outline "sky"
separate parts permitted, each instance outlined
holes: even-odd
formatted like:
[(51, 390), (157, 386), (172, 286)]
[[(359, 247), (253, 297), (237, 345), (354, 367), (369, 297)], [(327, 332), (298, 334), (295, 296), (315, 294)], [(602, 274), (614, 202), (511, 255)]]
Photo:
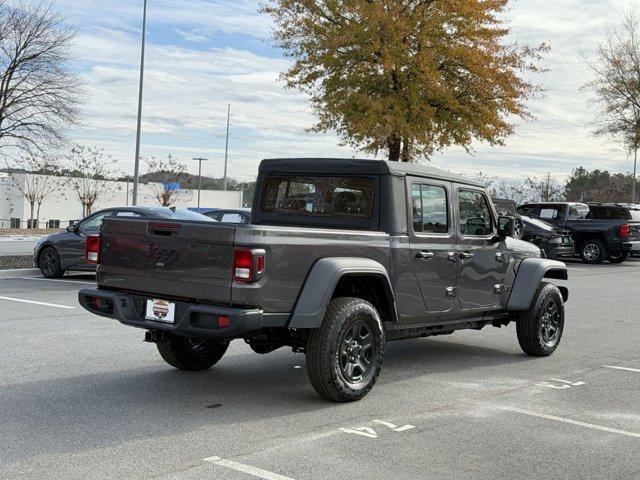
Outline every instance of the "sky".
[[(197, 162), (190, 161), (194, 157), (210, 158), (203, 166), (203, 175), (222, 177), (227, 107), (231, 103), (231, 124), (229, 146), (229, 176), (245, 181), (255, 178), (260, 159), (271, 157), (321, 157), (338, 156), (372, 158), (349, 147), (341, 147), (335, 134), (307, 134), (315, 120), (304, 94), (286, 89), (278, 77), (290, 64), (270, 42), (271, 19), (258, 12), (259, 2), (249, 0), (148, 0), (148, 23), (142, 142), (143, 157), (172, 155), (188, 163), (189, 172), (197, 173)], [(437, 167), (470, 175), (480, 171), (491, 176), (509, 179), (550, 174), (561, 182), (577, 165), (626, 173), (632, 169), (632, 162), (621, 147), (591, 136), (597, 112), (581, 86), (591, 78), (584, 59), (593, 57), (596, 45), (604, 36), (606, 25), (616, 25), (624, 9), (632, 9), (634, 2), (627, 0), (512, 0), (506, 15), (511, 31), (510, 40), (533, 44), (547, 42), (551, 47), (542, 64), (550, 70), (534, 79), (547, 89), (544, 97), (531, 100), (528, 105), (535, 118), (531, 121), (519, 121), (514, 135), (501, 148), (477, 144), (472, 155), (454, 146), (428, 160)], [(121, 172), (133, 172), (143, 0), (53, 0), (53, 5), (78, 32), (75, 49), (76, 67), (84, 79), (86, 92), (81, 125), (69, 132), (73, 143), (100, 146), (116, 158)]]

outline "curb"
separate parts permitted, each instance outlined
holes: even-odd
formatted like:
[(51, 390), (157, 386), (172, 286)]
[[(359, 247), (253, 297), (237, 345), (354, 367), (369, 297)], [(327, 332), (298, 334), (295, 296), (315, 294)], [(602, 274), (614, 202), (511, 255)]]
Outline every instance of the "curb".
[(9, 278), (25, 278), (41, 276), (40, 270), (36, 268), (30, 268), (28, 269), (16, 269), (0, 270), (0, 279)]

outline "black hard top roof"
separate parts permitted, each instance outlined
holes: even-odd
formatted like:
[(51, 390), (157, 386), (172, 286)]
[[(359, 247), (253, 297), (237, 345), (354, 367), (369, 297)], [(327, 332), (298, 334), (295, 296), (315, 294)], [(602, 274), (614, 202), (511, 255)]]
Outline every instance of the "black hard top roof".
[(476, 181), (432, 166), (413, 163), (393, 162), (382, 160), (334, 158), (280, 158), (278, 159), (266, 159), (261, 162), (259, 169), (260, 173), (279, 173), (332, 174), (389, 175), (387, 174), (402, 176), (411, 175), (461, 183), (476, 186), (485, 187), (480, 183)]

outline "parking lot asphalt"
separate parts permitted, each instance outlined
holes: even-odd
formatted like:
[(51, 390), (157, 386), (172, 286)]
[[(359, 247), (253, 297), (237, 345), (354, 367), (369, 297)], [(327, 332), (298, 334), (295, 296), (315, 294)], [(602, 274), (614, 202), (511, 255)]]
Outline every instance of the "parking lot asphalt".
[(162, 361), (154, 345), (142, 342), (143, 332), (88, 314), (77, 305), (77, 290), (93, 283), (92, 276), (72, 276), (58, 281), (27, 279), (0, 279), (0, 478), (29, 478), (298, 479), (387, 479), (640, 478), (640, 260), (633, 259), (621, 265), (588, 266), (571, 262), (565, 333), (557, 353), (546, 359), (527, 358), (518, 347), (514, 324), (502, 329), (458, 332), (450, 336), (389, 343), (381, 379), (368, 397), (354, 404), (331, 404), (318, 398), (307, 381), (303, 355), (282, 349), (265, 356), (256, 355), (241, 341), (234, 342), (223, 360), (208, 372), (177, 372)]
[(17, 255), (33, 255), (36, 240), (32, 239), (20, 240), (8, 240), (2, 239), (0, 242), (0, 256)]

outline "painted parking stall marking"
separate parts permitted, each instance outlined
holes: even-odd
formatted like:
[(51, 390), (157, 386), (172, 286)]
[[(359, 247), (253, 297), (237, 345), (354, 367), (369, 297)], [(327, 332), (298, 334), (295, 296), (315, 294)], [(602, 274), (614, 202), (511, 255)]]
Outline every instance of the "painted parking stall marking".
[[(349, 428), (340, 428), (339, 430), (344, 433), (357, 435), (362, 436), (369, 438), (378, 438), (379, 436), (377, 432), (373, 428), (364, 426), (363, 427)], [(381, 420), (373, 420), (373, 424), (374, 423), (381, 425), (396, 432), (404, 432), (415, 428), (415, 426), (407, 424), (402, 426), (398, 426), (390, 422), (385, 421)]]
[(587, 383), (580, 381), (576, 382), (572, 382), (564, 380), (558, 379), (550, 379), (550, 382), (542, 382), (536, 383), (536, 386), (544, 387), (554, 389), (568, 389), (574, 387), (585, 385)]
[(640, 439), (640, 433), (627, 431), (603, 426), (579, 421), (567, 418), (555, 416), (537, 412), (530, 411), (512, 407), (499, 407), (500, 409), (520, 414), (554, 421), (601, 431), (611, 433), (632, 437)]
[(616, 366), (609, 366), (605, 365), (602, 367), (610, 369), (625, 371), (630, 372), (640, 373), (640, 369), (626, 367)]
[(248, 474), (265, 480), (294, 480), (294, 479), (272, 472), (252, 466), (214, 456), (203, 459), (204, 461), (223, 467)]
[(15, 298), (11, 297), (0, 296), (0, 300), (4, 300), (22, 303), (53, 307), (55, 308), (70, 309), (74, 309), (77, 307), (55, 304), (28, 300)]

